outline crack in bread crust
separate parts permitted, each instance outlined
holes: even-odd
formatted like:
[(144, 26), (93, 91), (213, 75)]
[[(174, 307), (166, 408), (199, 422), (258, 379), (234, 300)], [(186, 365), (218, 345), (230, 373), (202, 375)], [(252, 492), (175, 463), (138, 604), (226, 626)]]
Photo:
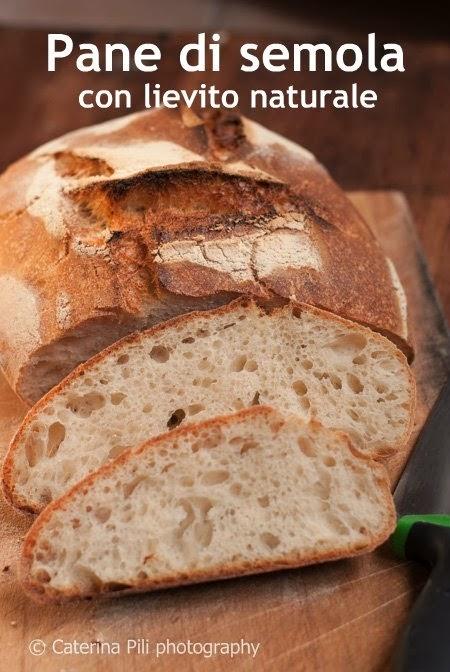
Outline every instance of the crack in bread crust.
[[(192, 310), (222, 304), (224, 294), (276, 295), (321, 306), (334, 313), (365, 324), (389, 336), (408, 352), (404, 298), (395, 274), (368, 227), (319, 163), (305, 150), (246, 119), (222, 113), (190, 119), (177, 111), (161, 109), (134, 115), (99, 126), (76, 131), (46, 145), (11, 166), (0, 178), (0, 218), (9, 223), (0, 229), (0, 278), (12, 277), (33, 296), (39, 313), (39, 337), (19, 338), (17, 331), (26, 320), (26, 306), (18, 302), (17, 321), (6, 320), (0, 295), (0, 330), (4, 366), (10, 383), (22, 398), (33, 403), (82, 360), (96, 353), (93, 339), (90, 351), (73, 343), (73, 352), (54, 369), (51, 363), (59, 359), (67, 333), (77, 333), (82, 344), (85, 324), (98, 322), (98, 343), (106, 310), (125, 315), (124, 324), (149, 326), (168, 317)], [(162, 264), (167, 244), (180, 247), (188, 242), (206, 252), (198, 264), (187, 258)], [(248, 237), (259, 231), (272, 231), (249, 254), (250, 259), (235, 270), (229, 260)], [(228, 259), (210, 261), (212, 246), (221, 238), (229, 248)], [(56, 290), (65, 297), (71, 309), (62, 321), (60, 305), (55, 299)], [(117, 335), (114, 329), (104, 335), (103, 346), (111, 342)]]

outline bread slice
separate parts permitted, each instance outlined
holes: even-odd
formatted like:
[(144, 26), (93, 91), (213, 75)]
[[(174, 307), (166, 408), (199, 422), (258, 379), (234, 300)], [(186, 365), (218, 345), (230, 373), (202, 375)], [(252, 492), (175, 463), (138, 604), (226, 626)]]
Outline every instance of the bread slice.
[(305, 424), (296, 415), (285, 419), (271, 408), (259, 407), (178, 429), (130, 450), (88, 477), (45, 510), (34, 523), (24, 542), (21, 574), (24, 587), (37, 600), (50, 601), (152, 589), (316, 563), (367, 552), (385, 540), (395, 525), (395, 514), (385, 468), (360, 454), (343, 433), (329, 431), (316, 422)]
[(13, 441), (4, 465), (4, 486), (7, 496), (16, 506), (37, 512), (83, 477), (123, 451), (184, 422), (202, 420), (260, 403), (298, 414), (305, 420), (316, 418), (326, 426), (343, 430), (371, 457), (387, 454), (404, 444), (410, 432), (414, 401), (414, 383), (404, 356), (389, 340), (365, 328), (315, 308), (290, 304), (265, 310), (251, 301), (240, 300), (222, 308), (181, 317), (148, 331), (125, 338), (82, 365), (44, 398), (29, 412)]

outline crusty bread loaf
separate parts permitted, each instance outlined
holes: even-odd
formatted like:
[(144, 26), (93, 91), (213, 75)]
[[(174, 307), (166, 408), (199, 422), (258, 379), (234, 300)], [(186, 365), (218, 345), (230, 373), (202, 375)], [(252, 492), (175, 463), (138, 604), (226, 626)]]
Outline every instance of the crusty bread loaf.
[(343, 430), (370, 456), (388, 454), (404, 444), (410, 432), (414, 405), (414, 383), (404, 356), (389, 340), (365, 328), (315, 308), (291, 304), (265, 309), (242, 299), (221, 308), (180, 317), (153, 329), (127, 337), (82, 365), (44, 398), (30, 411), (12, 442), (4, 466), (4, 489), (12, 504), (31, 511), (38, 511), (85, 475), (129, 447), (187, 421), (202, 420), (260, 403), (298, 414), (306, 420), (316, 418), (326, 426)]
[(263, 298), (278, 296), (312, 304), (367, 325), (404, 344), (407, 333), (404, 295), (393, 264), (386, 259), (369, 229), (344, 195), (308, 151), (233, 113), (203, 119), (160, 108), (78, 131), (47, 144), (10, 167), (0, 178), (0, 360), (10, 383), (25, 400), (33, 403), (82, 361), (131, 331), (148, 327), (179, 314), (219, 306), (244, 293)]
[(325, 429), (318, 423), (305, 424), (296, 417), (285, 418), (269, 408), (259, 407), (170, 432), (129, 451), (91, 475), (50, 506), (39, 516), (27, 535), (23, 549), (21, 578), (27, 593), (41, 601), (61, 601), (73, 598), (138, 591), (304, 565), (368, 552), (387, 538), (396, 521), (385, 468), (357, 453), (345, 435)]

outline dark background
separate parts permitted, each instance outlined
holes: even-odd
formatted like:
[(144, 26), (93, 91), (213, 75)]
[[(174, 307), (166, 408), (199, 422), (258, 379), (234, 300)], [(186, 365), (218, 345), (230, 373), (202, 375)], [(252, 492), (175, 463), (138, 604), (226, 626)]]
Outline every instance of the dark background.
[[(361, 3), (309, 2), (230, 0), (169, 0), (158, 2), (146, 0), (118, 0), (63, 2), (48, 0), (3, 0), (0, 4), (0, 62), (1, 106), (0, 110), (1, 168), (41, 143), (71, 129), (124, 114), (126, 110), (82, 110), (77, 103), (78, 92), (85, 88), (128, 88), (134, 93), (135, 110), (141, 105), (144, 81), (160, 82), (162, 88), (195, 88), (202, 82), (213, 83), (222, 88), (235, 88), (241, 95), (241, 112), (311, 149), (344, 189), (391, 189), (403, 191), (409, 200), (430, 267), (448, 317), (450, 313), (450, 171), (449, 106), (450, 44), (448, 38), (449, 16), (444, 3), (428, 3), (422, 8), (394, 3), (378, 3), (375, 9)], [(365, 47), (368, 32), (377, 32), (377, 42), (398, 41), (404, 49), (406, 73), (332, 72), (268, 73), (263, 70), (249, 74), (240, 72), (239, 45), (248, 41), (263, 43), (326, 42), (335, 47), (351, 40)], [(145, 41), (158, 43), (164, 57), (156, 75), (137, 72), (122, 73), (119, 67), (113, 73), (81, 74), (68, 59), (58, 64), (56, 73), (47, 73), (47, 31), (69, 33), (75, 42), (126, 42), (130, 49)], [(373, 110), (249, 110), (247, 102), (249, 88), (284, 89), (291, 84), (298, 88), (349, 88), (353, 81), (378, 92), (378, 104)], [(179, 66), (177, 56), (180, 46), (200, 31), (223, 31), (222, 64), (221, 73), (187, 75)]]

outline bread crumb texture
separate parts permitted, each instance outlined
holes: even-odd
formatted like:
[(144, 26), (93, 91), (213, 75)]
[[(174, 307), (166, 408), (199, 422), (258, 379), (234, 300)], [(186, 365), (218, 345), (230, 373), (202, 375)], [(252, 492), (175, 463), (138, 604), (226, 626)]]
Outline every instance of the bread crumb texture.
[(4, 468), (6, 490), (16, 504), (38, 510), (60, 495), (82, 477), (120, 454), (126, 448), (186, 423), (203, 420), (259, 404), (270, 405), (283, 411), (296, 414), (305, 421), (316, 419), (327, 427), (345, 431), (361, 450), (372, 456), (387, 454), (403, 444), (410, 432), (414, 403), (414, 391), (411, 373), (404, 357), (389, 340), (368, 330), (313, 308), (288, 305), (267, 312), (253, 303), (240, 300), (224, 308), (178, 318), (158, 328), (124, 339), (80, 368), (36, 406), (28, 415), (12, 444)]
[(87, 479), (41, 515), (28, 534), (24, 549), (23, 580), (27, 589), (38, 598), (57, 599), (153, 588), (304, 564), (364, 552), (385, 539), (394, 524), (393, 508), (384, 468), (354, 452), (343, 435), (326, 430), (317, 423), (306, 425), (296, 417), (284, 419), (273, 410), (263, 407), (169, 433), (134, 450)]

